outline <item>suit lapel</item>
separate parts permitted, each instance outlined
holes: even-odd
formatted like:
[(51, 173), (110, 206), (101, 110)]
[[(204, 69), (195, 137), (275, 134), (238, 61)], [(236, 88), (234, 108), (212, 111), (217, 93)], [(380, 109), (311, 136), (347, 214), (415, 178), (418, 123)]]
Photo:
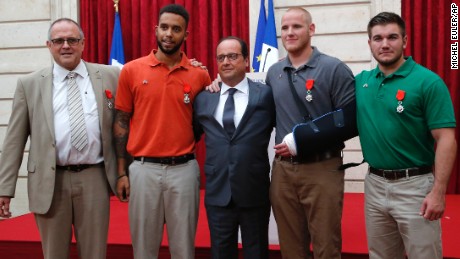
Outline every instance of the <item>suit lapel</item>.
[[(207, 110), (210, 111), (210, 114), (213, 118), (216, 111), (217, 107), (219, 103), (221, 92), (215, 94), (211, 94), (211, 97), (209, 102), (209, 106)], [(221, 85), (220, 86), (221, 88)]]
[(104, 102), (104, 89), (102, 83), (102, 77), (101, 73), (98, 68), (95, 67), (90, 64), (85, 62), (86, 68), (87, 68), (90, 79), (92, 85), (96, 100), (100, 126), (101, 130), (105, 128), (101, 126), (105, 124), (103, 122), (104, 118), (104, 106), (103, 108)]
[(54, 128), (54, 123), (53, 98), (53, 86), (52, 67), (50, 67), (50, 68), (46, 70), (41, 74), (41, 78), (39, 80), (40, 93), (41, 95), (44, 109), (45, 119), (50, 131), (52, 138), (55, 139)]
[(243, 129), (245, 125), (248, 121), (252, 114), (254, 112), (258, 102), (259, 102), (260, 93), (260, 89), (256, 86), (254, 84), (251, 80), (247, 79), (248, 81), (248, 87), (249, 93), (248, 100), (248, 104), (241, 120), (233, 136), (234, 137)]
[(209, 117), (211, 122), (213, 123), (216, 128), (220, 128), (221, 133), (227, 136), (227, 134), (220, 123), (215, 119), (214, 115), (215, 113), (220, 100), (221, 92), (216, 93), (211, 95), (210, 94), (211, 98), (209, 98), (208, 106), (206, 108), (206, 113), (207, 113)]

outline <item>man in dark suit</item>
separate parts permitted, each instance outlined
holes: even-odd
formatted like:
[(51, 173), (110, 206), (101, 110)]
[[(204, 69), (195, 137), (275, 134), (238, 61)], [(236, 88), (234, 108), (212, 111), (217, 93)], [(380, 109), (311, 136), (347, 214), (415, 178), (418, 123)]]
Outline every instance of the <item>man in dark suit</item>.
[(269, 193), (269, 176), (270, 168), (267, 150), (275, 119), (275, 107), (271, 89), (265, 85), (254, 82), (246, 78), (246, 70), (248, 66), (248, 48), (244, 41), (236, 37), (228, 37), (220, 40), (216, 50), (219, 74), (222, 80), (221, 91), (216, 93), (205, 91), (198, 95), (194, 104), (195, 118), (195, 127), (198, 138), (204, 130), (206, 146), (206, 160), (205, 164), (206, 188), (205, 202), (210, 230), (212, 258), (237, 258), (238, 248), (238, 226), (241, 230), (244, 258), (268, 258), (268, 229), (270, 212)]
[(30, 137), (30, 149), (27, 163), (29, 207), (34, 214), (40, 234), (45, 258), (68, 258), (73, 226), (80, 258), (106, 258), (106, 248), (109, 221), (110, 187), (115, 192), (117, 178), (116, 161), (112, 140), (113, 104), (119, 72), (119, 68), (84, 62), (81, 57), (85, 44), (84, 35), (79, 25), (71, 19), (61, 18), (52, 23), (49, 30), (47, 45), (54, 60), (52, 66), (19, 78), (13, 102), (13, 107), (0, 161), (0, 217), (10, 217), (10, 201), (15, 195), (16, 182), (23, 157), (23, 153), (28, 137)]

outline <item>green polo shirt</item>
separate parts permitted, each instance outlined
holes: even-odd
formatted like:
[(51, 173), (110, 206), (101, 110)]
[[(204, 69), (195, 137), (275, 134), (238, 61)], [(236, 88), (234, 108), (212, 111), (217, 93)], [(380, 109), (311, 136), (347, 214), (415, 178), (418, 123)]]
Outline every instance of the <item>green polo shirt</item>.
[[(395, 72), (385, 77), (378, 67), (370, 71), (363, 71), (355, 77), (358, 129), (364, 158), (370, 166), (381, 169), (400, 169), (421, 166), (434, 165), (434, 140), (431, 134), (431, 130), (441, 128), (450, 128), (456, 126), (453, 107), (448, 88), (440, 77), (433, 72), (415, 62), (412, 58), (408, 57), (402, 66)], [(399, 90), (405, 93), (401, 99), (402, 112), (397, 112), (398, 103), (397, 94)]]

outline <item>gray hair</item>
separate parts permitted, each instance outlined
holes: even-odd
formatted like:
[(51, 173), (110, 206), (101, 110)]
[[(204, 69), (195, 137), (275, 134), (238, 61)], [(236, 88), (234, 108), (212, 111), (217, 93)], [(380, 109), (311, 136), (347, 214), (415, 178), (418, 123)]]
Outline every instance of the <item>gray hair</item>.
[(82, 39), (84, 39), (84, 34), (82, 29), (80, 25), (75, 21), (69, 18), (60, 18), (56, 20), (50, 25), (48, 32), (48, 40), (51, 40), (51, 31), (53, 26), (58, 23), (62, 22), (66, 22), (75, 24), (78, 28), (81, 40)]

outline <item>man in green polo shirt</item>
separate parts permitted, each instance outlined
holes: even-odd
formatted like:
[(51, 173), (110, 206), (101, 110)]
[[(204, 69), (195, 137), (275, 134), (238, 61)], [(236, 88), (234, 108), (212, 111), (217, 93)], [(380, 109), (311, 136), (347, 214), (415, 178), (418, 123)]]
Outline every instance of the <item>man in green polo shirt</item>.
[(356, 91), (358, 128), (364, 157), (370, 168), (365, 180), (365, 201), (366, 227), (370, 258), (405, 258), (405, 252), (409, 258), (442, 258), (442, 247), (440, 221), (445, 208), (445, 195), (449, 177), (455, 160), (456, 150), (455, 130), (456, 124), (452, 104), (447, 86), (438, 75), (416, 63), (412, 58), (403, 56), (403, 51), (407, 43), (407, 37), (405, 33), (405, 23), (398, 14), (383, 12), (372, 18), (368, 24), (369, 44), (372, 54), (379, 64), (374, 70), (364, 71), (356, 76)]

